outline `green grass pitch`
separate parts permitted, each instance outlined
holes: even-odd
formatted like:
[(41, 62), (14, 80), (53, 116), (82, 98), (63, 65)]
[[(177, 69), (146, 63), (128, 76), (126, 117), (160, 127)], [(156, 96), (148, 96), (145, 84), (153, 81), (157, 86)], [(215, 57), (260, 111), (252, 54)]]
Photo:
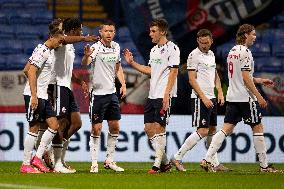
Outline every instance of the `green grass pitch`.
[[(187, 170), (186, 172), (178, 172), (174, 169), (167, 173), (162, 173), (155, 175), (146, 174), (152, 164), (150, 163), (134, 163), (120, 162), (117, 164), (126, 169), (124, 173), (116, 173), (110, 170), (104, 170), (101, 162), (99, 165), (99, 174), (89, 173), (90, 162), (74, 162), (70, 163), (73, 167), (77, 169), (77, 173), (73, 174), (60, 174), (56, 173), (36, 174), (20, 174), (19, 169), (22, 162), (0, 162), (0, 188), (8, 188), (43, 189), (70, 189), (77, 188), (81, 189), (90, 188), (118, 188), (122, 189), (127, 188), (182, 188), (197, 189), (236, 188), (251, 188), (264, 189), (268, 188), (277, 189), (284, 188), (284, 173), (258, 173), (258, 164), (224, 164), (234, 170), (234, 171), (227, 173), (208, 173), (202, 170), (197, 163), (186, 163), (185, 166)], [(275, 167), (284, 169), (284, 164), (275, 164)]]

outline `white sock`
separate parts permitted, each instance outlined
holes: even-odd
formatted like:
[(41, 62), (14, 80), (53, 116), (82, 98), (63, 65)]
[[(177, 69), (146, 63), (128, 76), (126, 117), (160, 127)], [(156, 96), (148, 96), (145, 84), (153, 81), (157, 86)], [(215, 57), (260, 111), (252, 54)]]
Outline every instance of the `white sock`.
[[(161, 163), (165, 165), (169, 163), (169, 161), (167, 157), (166, 151), (164, 149), (164, 153), (163, 154)], [(161, 142), (165, 144), (163, 144), (164, 146), (164, 148), (166, 148), (166, 133), (164, 133), (161, 137)]]
[(70, 139), (66, 140), (67, 139), (63, 139), (63, 147), (61, 157), (61, 161), (64, 162), (65, 162), (65, 158), (66, 152), (68, 148), (70, 141)]
[(37, 148), (39, 147), (42, 136), (45, 131), (44, 129), (39, 129), (38, 132), (38, 136), (35, 142), (35, 149), (39, 149)]
[(36, 153), (36, 156), (41, 159), (44, 153), (48, 146), (51, 142), (55, 135), (56, 135), (57, 131), (54, 130), (50, 128), (48, 128), (44, 133), (42, 137), (41, 141)]
[(156, 142), (155, 157), (154, 166), (160, 168), (160, 166), (162, 162), (163, 157), (165, 154), (166, 140), (166, 136), (165, 138), (166, 133), (159, 133), (161, 134), (156, 134)]
[(188, 151), (192, 149), (197, 143), (199, 141), (202, 139), (201, 135), (200, 135), (196, 132), (193, 133), (186, 139), (184, 143), (178, 151), (174, 156), (175, 159), (177, 160), (181, 160), (186, 153)]
[(92, 166), (96, 166), (97, 164), (98, 155), (99, 147), (100, 140), (100, 136), (96, 136), (92, 135), (91, 134), (89, 143), (90, 149), (92, 162)]
[(28, 132), (25, 138), (24, 145), (24, 153), (23, 164), (26, 165), (30, 165), (30, 163), (32, 156), (33, 151), (36, 139), (37, 139), (37, 134), (30, 132)]
[[(220, 163), (218, 159), (218, 153), (216, 152), (212, 157), (211, 163), (212, 163), (214, 167), (217, 167)], [(214, 134), (210, 134), (206, 137), (205, 144), (207, 149), (208, 149), (211, 143), (213, 137), (215, 133)]]
[(266, 168), (268, 165), (267, 157), (266, 153), (267, 149), (266, 151), (266, 146), (263, 133), (254, 133), (253, 136), (253, 140), (256, 153), (257, 154), (259, 159), (260, 165), (262, 168)]
[(219, 131), (213, 136), (212, 141), (209, 147), (205, 157), (204, 159), (209, 162), (212, 162), (212, 158), (214, 154), (218, 151), (226, 137), (226, 135), (224, 131), (221, 130)]
[(62, 166), (61, 158), (63, 146), (63, 144), (52, 144), (54, 155), (54, 159), (55, 167), (60, 166)]
[(117, 141), (117, 139), (119, 135), (120, 134), (114, 134), (108, 133), (107, 142), (106, 160), (108, 162), (113, 162), (113, 158), (114, 154)]

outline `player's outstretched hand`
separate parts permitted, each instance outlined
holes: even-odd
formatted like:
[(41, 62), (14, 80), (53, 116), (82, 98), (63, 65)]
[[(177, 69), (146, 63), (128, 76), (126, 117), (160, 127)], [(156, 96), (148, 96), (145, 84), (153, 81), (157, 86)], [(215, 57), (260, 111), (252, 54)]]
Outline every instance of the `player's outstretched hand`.
[(98, 36), (92, 35), (88, 35), (84, 37), (84, 41), (87, 42), (95, 42), (100, 40), (100, 37)]
[(268, 79), (262, 79), (262, 84), (265, 86), (269, 88), (273, 88), (275, 85), (275, 84), (272, 80)]
[(128, 50), (127, 48), (123, 50), (123, 54), (125, 59), (128, 64), (130, 64), (135, 61), (134, 60), (132, 53), (129, 51), (129, 48)]
[(205, 106), (209, 109), (209, 108), (213, 108), (214, 105), (212, 101), (206, 97), (202, 98), (202, 100)]
[(94, 50), (94, 48), (91, 48), (89, 44), (87, 44), (84, 48), (84, 55), (89, 57), (93, 52)]
[(163, 105), (162, 110), (167, 111), (169, 107), (169, 103), (170, 95), (169, 94), (165, 94), (163, 100)]

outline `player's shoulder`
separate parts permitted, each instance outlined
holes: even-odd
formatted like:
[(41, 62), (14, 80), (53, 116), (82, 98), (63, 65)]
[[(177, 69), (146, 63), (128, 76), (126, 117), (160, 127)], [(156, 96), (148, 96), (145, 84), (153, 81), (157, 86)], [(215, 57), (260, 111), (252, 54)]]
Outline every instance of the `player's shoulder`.
[(116, 41), (111, 41), (111, 46), (114, 48), (120, 48), (120, 47), (119, 43), (115, 42)]
[(173, 42), (172, 41), (168, 41), (166, 45), (167, 45), (168, 49), (172, 51), (179, 51), (179, 47)]
[(50, 53), (51, 50), (44, 44), (38, 44), (34, 50), (33, 52), (33, 56), (35, 54), (43, 54)]

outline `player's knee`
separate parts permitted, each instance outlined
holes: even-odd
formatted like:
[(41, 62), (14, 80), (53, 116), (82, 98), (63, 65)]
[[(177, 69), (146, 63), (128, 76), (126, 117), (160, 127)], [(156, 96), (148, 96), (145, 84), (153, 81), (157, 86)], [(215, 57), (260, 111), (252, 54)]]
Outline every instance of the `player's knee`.
[(208, 135), (209, 129), (207, 128), (201, 128), (197, 130), (197, 133), (202, 137), (204, 137)]
[(216, 127), (217, 126), (209, 126), (209, 129), (208, 134), (210, 135), (215, 134), (217, 130)]
[(78, 130), (82, 127), (82, 123), (81, 119), (77, 120), (72, 123), (72, 125), (76, 130)]

